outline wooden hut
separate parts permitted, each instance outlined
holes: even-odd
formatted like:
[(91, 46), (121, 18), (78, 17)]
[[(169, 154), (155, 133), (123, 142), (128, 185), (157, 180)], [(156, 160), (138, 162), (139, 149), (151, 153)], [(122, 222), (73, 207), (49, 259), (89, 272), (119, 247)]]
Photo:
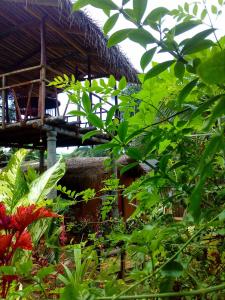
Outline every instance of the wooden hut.
[[(68, 0), (0, 0), (0, 70), (1, 90), (0, 146), (21, 148), (34, 148), (42, 150), (48, 148), (49, 157), (48, 166), (52, 165), (56, 160), (55, 152), (57, 146), (76, 146), (81, 144), (82, 135), (93, 128), (86, 124), (84, 129), (79, 119), (70, 121), (66, 109), (61, 113), (58, 91), (48, 85), (56, 75), (69, 74), (74, 74), (76, 80), (88, 79), (91, 84), (92, 79), (107, 77), (111, 74), (118, 80), (124, 75), (130, 83), (137, 81), (136, 72), (125, 56), (121, 52), (118, 47), (107, 48), (107, 40), (98, 26), (82, 11), (72, 12), (72, 3)], [(90, 138), (86, 143), (90, 145), (105, 142), (102, 136)], [(64, 103), (65, 109), (69, 106)]]

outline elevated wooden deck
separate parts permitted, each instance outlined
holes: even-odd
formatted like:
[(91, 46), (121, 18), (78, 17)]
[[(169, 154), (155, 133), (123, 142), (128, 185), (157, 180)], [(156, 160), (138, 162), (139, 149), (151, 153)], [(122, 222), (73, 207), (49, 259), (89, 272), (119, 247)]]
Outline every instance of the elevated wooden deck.
[(90, 131), (96, 129), (92, 127), (80, 127), (77, 122), (67, 122), (60, 118), (55, 117), (45, 118), (43, 123), (41, 119), (39, 119), (26, 121), (26, 123), (18, 122), (6, 125), (4, 129), (0, 126), (0, 147), (28, 148), (35, 149), (47, 149), (47, 132), (51, 131), (55, 131), (57, 134), (57, 147), (81, 146), (82, 145), (95, 145), (105, 143), (109, 140), (107, 136), (103, 135), (99, 135), (91, 138), (82, 143), (82, 136), (86, 133)]

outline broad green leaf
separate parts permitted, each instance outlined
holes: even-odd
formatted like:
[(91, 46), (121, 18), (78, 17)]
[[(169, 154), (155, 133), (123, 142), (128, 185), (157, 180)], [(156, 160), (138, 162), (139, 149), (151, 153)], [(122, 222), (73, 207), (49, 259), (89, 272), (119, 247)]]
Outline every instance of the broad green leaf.
[(218, 0), (218, 4), (222, 6), (223, 5), (223, 1), (225, 0)]
[(146, 10), (147, 4), (148, 1), (146, 0), (133, 0), (133, 9), (136, 19), (138, 23), (140, 22)]
[(186, 1), (184, 5), (184, 9), (188, 14), (189, 12), (189, 5)]
[(127, 155), (132, 158), (136, 160), (137, 161), (142, 160), (142, 156), (139, 149), (137, 148), (132, 147), (130, 148), (126, 151), (126, 153)]
[(90, 123), (91, 124), (97, 128), (103, 129), (104, 125), (102, 120), (95, 114), (91, 113), (90, 112), (87, 116), (87, 118)]
[(162, 271), (161, 271), (164, 276), (174, 277), (178, 277), (182, 275), (183, 271), (183, 267), (179, 262), (175, 261), (172, 261), (168, 263), (163, 267)]
[(95, 136), (100, 133), (99, 130), (94, 130), (92, 131), (91, 131), (87, 133), (82, 136), (82, 143), (86, 140), (91, 138), (91, 137)]
[(179, 61), (175, 64), (174, 69), (174, 73), (177, 78), (181, 80), (182, 80), (184, 75), (185, 71), (184, 63), (183, 63)]
[(108, 126), (112, 121), (115, 116), (115, 113), (118, 108), (118, 107), (114, 105), (114, 106), (111, 107), (107, 113), (106, 122), (105, 120), (105, 125)]
[(149, 25), (155, 27), (153, 24), (157, 23), (155, 22), (160, 22), (161, 20), (164, 16), (169, 14), (170, 12), (167, 8), (163, 7), (159, 7), (155, 9), (150, 12), (149, 14), (146, 18), (144, 22), (144, 25)]
[(121, 122), (118, 128), (118, 135), (122, 143), (123, 142), (124, 142), (126, 138), (128, 130), (128, 122), (126, 121), (122, 121), (124, 122)]
[(142, 70), (144, 70), (149, 64), (152, 60), (155, 53), (157, 49), (157, 47), (155, 47), (149, 50), (144, 53), (141, 59), (141, 62), (140, 62)]
[(98, 8), (105, 10), (117, 10), (120, 8), (111, 0), (90, 0), (90, 4), (95, 7)]
[(82, 96), (82, 103), (85, 113), (89, 113), (91, 110), (91, 101), (87, 93), (85, 91)]
[(223, 84), (225, 81), (225, 50), (222, 51), (217, 53), (216, 53), (210, 58), (205, 61), (206, 62), (201, 63), (197, 69), (197, 72), (201, 79), (205, 82), (209, 84)]
[(214, 29), (207, 29), (197, 34), (191, 38), (185, 41), (184, 43), (182, 42), (184, 46), (182, 50), (182, 52), (183, 54), (190, 53), (191, 49), (197, 46), (195, 45), (198, 44), (208, 36), (216, 30)]
[(156, 65), (149, 71), (147, 73), (145, 76), (144, 80), (146, 81), (148, 79), (154, 77), (158, 75), (169, 68), (169, 67), (175, 63), (175, 60), (168, 60), (170, 61), (165, 61), (167, 62), (160, 63)]
[(111, 47), (123, 41), (127, 38), (128, 38), (129, 33), (134, 29), (129, 28), (131, 29), (123, 29), (116, 32), (112, 34), (113, 35), (109, 38), (108, 43), (108, 47)]
[(197, 78), (193, 80), (186, 85), (181, 91), (178, 97), (178, 102), (181, 103), (182, 103), (191, 92), (197, 84), (198, 80), (198, 78)]
[(46, 266), (48, 267), (43, 267), (37, 272), (36, 276), (41, 280), (43, 280), (43, 279), (51, 274), (55, 271), (54, 266)]
[(44, 200), (56, 185), (61, 178), (62, 178), (65, 173), (65, 167), (66, 169), (65, 163), (63, 159), (60, 159), (58, 162), (46, 171), (35, 180), (31, 183), (29, 192), (25, 199), (25, 203), (23, 202), (20, 204), (29, 204), (36, 203), (39, 201)]
[(197, 42), (190, 47), (185, 50), (182, 51), (184, 55), (192, 54), (209, 48), (216, 45), (215, 44), (213, 41), (206, 39), (208, 40), (199, 40), (199, 42)]
[(177, 25), (168, 32), (172, 34), (175, 36), (179, 35), (196, 27), (200, 25), (202, 23), (199, 21), (194, 21), (190, 20), (192, 21), (184, 21), (184, 22)]
[(141, 45), (145, 48), (148, 44), (155, 43), (156, 41), (156, 40), (152, 35), (151, 33), (146, 30), (142, 28), (138, 28), (140, 29), (134, 29), (129, 32), (128, 37), (133, 41), (140, 44)]
[(216, 101), (222, 96), (220, 95), (213, 97), (207, 101), (206, 101), (197, 108), (193, 113), (190, 118), (190, 122), (191, 121), (198, 116), (207, 111), (207, 109), (215, 103), (215, 101)]
[(85, 118), (86, 114), (86, 113), (83, 112), (78, 110), (74, 110), (69, 112), (70, 115), (79, 116), (84, 116)]
[(124, 76), (120, 79), (118, 87), (120, 89), (118, 90), (122, 90), (125, 89), (127, 85), (127, 81), (125, 76)]
[(104, 25), (103, 30), (105, 35), (109, 33), (109, 30), (110, 32), (116, 23), (119, 17), (119, 13), (115, 13), (117, 14), (112, 15), (106, 22)]
[(137, 162), (133, 162), (135, 163), (131, 163), (125, 166), (124, 165), (120, 171), (121, 176), (122, 175), (128, 171), (129, 170), (139, 165), (138, 164)]

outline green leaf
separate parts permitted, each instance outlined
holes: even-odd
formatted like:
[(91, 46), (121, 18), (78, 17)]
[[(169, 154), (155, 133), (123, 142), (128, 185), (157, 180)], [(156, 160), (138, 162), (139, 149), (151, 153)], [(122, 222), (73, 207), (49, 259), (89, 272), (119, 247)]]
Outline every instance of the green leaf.
[(117, 10), (120, 8), (111, 0), (91, 0), (89, 1), (91, 5), (97, 8), (99, 8), (105, 10)]
[(126, 121), (122, 121), (124, 122), (121, 122), (118, 128), (118, 135), (122, 143), (123, 142), (124, 142), (126, 138), (128, 130), (128, 122)]
[(133, 159), (138, 160), (136, 161), (142, 160), (142, 156), (139, 149), (132, 147), (130, 148), (126, 151), (126, 154)]
[(167, 62), (160, 63), (156, 65), (149, 71), (147, 73), (145, 76), (144, 80), (146, 81), (148, 79), (154, 77), (158, 75), (169, 68), (169, 67), (175, 63), (175, 60), (168, 60), (170, 61), (165, 61)]
[(185, 68), (183, 63), (179, 61), (175, 64), (174, 68), (174, 72), (175, 76), (179, 79), (182, 80), (185, 72)]
[(201, 20), (203, 21), (207, 15), (207, 10), (205, 9), (204, 8), (201, 14)]
[(111, 74), (108, 80), (108, 86), (114, 89), (116, 85), (116, 80), (114, 76), (112, 75)]
[(89, 113), (87, 116), (88, 121), (94, 126), (97, 128), (103, 129), (104, 127), (103, 121), (96, 115), (92, 113)]
[(182, 275), (183, 271), (183, 267), (179, 262), (175, 261), (170, 261), (172, 262), (168, 262), (162, 269), (162, 271), (161, 271), (164, 276), (174, 277), (178, 277)]
[(94, 136), (100, 133), (99, 130), (95, 130), (91, 131), (87, 133), (82, 136), (82, 144), (85, 140), (89, 139)]
[(184, 51), (183, 52), (184, 55), (191, 54), (207, 49), (213, 46), (215, 46), (215, 43), (213, 41), (206, 39), (208, 40), (200, 40)]
[(205, 61), (198, 66), (197, 71), (198, 74), (203, 81), (209, 84), (223, 84), (225, 81), (225, 50), (222, 51), (217, 53), (216, 53), (210, 58)]
[(184, 5), (184, 9), (188, 14), (189, 12), (189, 5), (186, 1)]
[(78, 110), (74, 110), (69, 112), (70, 115), (79, 116), (84, 116), (85, 118), (86, 114), (86, 113), (83, 112)]
[(112, 106), (107, 113), (106, 122), (105, 120), (105, 125), (108, 126), (112, 121), (115, 115), (115, 113), (118, 108), (117, 106)]
[(181, 42), (185, 45), (184, 46), (182, 50), (183, 55), (184, 54), (188, 53), (192, 53), (191, 50), (193, 48), (197, 47), (196, 45), (200, 43), (208, 36), (216, 30), (214, 29), (207, 29), (197, 34), (191, 38), (185, 41), (185, 43)]
[(73, 5), (73, 9), (74, 11), (79, 10), (85, 6), (88, 6), (86, 5), (90, 4), (91, 1), (89, 0), (77, 0)]
[(198, 80), (198, 78), (197, 78), (193, 80), (186, 85), (181, 91), (178, 97), (178, 102), (181, 103), (182, 103), (191, 92), (197, 84)]
[(216, 122), (218, 118), (224, 116), (225, 114), (225, 97), (223, 94), (217, 104), (212, 111), (211, 115), (209, 119), (205, 128), (205, 130), (209, 130), (211, 125)]
[(123, 29), (116, 32), (112, 34), (113, 35), (109, 38), (108, 43), (108, 47), (111, 47), (123, 41), (127, 38), (128, 38), (129, 33), (134, 29), (129, 28), (131, 29)]
[(213, 97), (207, 101), (206, 101), (197, 108), (193, 113), (190, 118), (190, 122), (191, 121), (198, 116), (203, 113), (206, 112), (209, 107), (214, 104), (214, 102), (218, 100), (221, 96), (222, 95), (218, 95), (214, 97)]
[(185, 21), (177, 25), (168, 32), (172, 34), (175, 36), (179, 35), (196, 27), (200, 25), (201, 23), (201, 21), (194, 21), (190, 20), (192, 21)]
[(120, 89), (118, 90), (122, 90), (125, 89), (127, 85), (127, 81), (125, 76), (124, 76), (120, 79), (118, 87)]
[(147, 4), (148, 1), (146, 0), (133, 0), (133, 9), (136, 19), (138, 23), (140, 22), (146, 10)]
[(87, 113), (91, 112), (91, 101), (87, 93), (85, 91), (82, 96), (82, 103), (85, 113), (89, 114)]
[(217, 14), (218, 11), (216, 6), (214, 5), (212, 5), (211, 8), (211, 10), (213, 14)]
[(155, 53), (157, 49), (157, 47), (155, 47), (149, 50), (144, 53), (141, 59), (141, 62), (140, 62), (142, 70), (144, 70), (152, 60)]
[(110, 32), (116, 23), (119, 17), (119, 13), (115, 13), (117, 14), (112, 15), (106, 22), (104, 25), (103, 30), (105, 35), (109, 33), (109, 30)]
[(140, 44), (141, 45), (145, 48), (147, 44), (155, 43), (156, 41), (156, 40), (152, 35), (151, 33), (146, 30), (142, 28), (138, 28), (140, 29), (133, 29), (129, 32), (128, 37), (133, 41)]
[(38, 271), (36, 275), (39, 279), (43, 280), (43, 279), (51, 274), (55, 271), (53, 266), (46, 266), (48, 267), (43, 267)]
[(130, 0), (123, 0), (122, 3), (123, 6), (127, 4)]
[(194, 6), (193, 10), (193, 14), (196, 16), (198, 12), (198, 7), (197, 2)]
[(43, 201), (56, 185), (61, 178), (62, 178), (65, 173), (66, 166), (64, 160), (61, 158), (57, 163), (46, 171), (40, 176), (31, 183), (29, 193), (20, 205), (23, 204), (31, 204), (35, 203), (39, 201)]
[(159, 7), (151, 11), (147, 17), (146, 18), (144, 22), (144, 25), (148, 25), (152, 26), (152, 24), (154, 29), (155, 29), (154, 26), (155, 28), (154, 24), (157, 22), (160, 22), (161, 20), (164, 16), (169, 14), (170, 12), (167, 8), (163, 7)]
[(133, 162), (135, 163), (131, 163), (125, 166), (124, 165), (120, 171), (120, 175), (122, 175), (129, 170), (139, 165), (138, 164), (137, 162)]

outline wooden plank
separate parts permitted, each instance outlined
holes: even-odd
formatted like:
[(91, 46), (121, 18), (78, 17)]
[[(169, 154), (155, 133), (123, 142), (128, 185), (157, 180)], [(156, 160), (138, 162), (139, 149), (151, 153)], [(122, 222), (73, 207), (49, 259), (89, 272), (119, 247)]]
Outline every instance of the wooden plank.
[(14, 75), (26, 72), (32, 71), (38, 69), (42, 68), (41, 67), (41, 65), (37, 65), (39, 66), (35, 66), (22, 69), (18, 70), (16, 70), (9, 72), (1, 74), (0, 73), (0, 78), (3, 77)]
[(7, 86), (0, 88), (0, 92), (1, 91), (9, 89), (18, 87), (32, 84), (33, 83), (39, 83), (40, 81), (40, 79), (35, 79), (37, 80), (33, 80), (20, 83)]

